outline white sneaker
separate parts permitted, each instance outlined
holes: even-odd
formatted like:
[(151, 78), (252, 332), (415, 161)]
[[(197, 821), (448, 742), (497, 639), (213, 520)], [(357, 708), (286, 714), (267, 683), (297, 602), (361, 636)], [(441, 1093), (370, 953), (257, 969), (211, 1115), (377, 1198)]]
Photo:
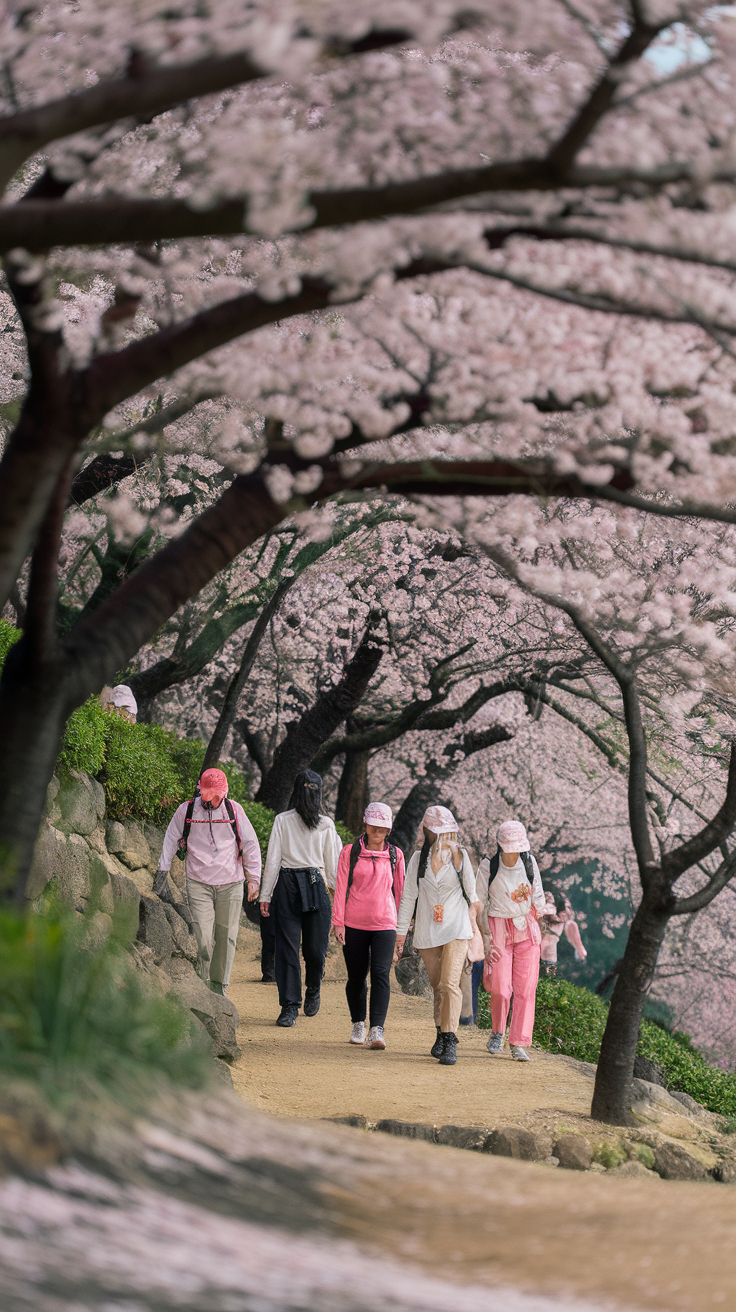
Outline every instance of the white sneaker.
[(365, 1022), (357, 1022), (353, 1024), (352, 1033), (349, 1042), (356, 1045), (364, 1045), (366, 1038), (366, 1027)]
[(367, 1041), (367, 1047), (374, 1049), (385, 1049), (386, 1045), (382, 1026), (375, 1026), (370, 1029)]
[(525, 1048), (517, 1045), (511, 1045), (511, 1055), (514, 1060), (522, 1062), (528, 1062), (531, 1060)]

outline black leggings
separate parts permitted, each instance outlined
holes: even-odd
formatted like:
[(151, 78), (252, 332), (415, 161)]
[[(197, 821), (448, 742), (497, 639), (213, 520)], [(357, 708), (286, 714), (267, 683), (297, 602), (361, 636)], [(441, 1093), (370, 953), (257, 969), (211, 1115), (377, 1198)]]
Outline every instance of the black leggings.
[(370, 1006), (369, 1023), (371, 1027), (384, 1025), (390, 999), (390, 972), (396, 940), (396, 930), (383, 930), (369, 931), (346, 926), (343, 952), (348, 974), (346, 994), (352, 1022), (366, 1021), (367, 979), (370, 968)]

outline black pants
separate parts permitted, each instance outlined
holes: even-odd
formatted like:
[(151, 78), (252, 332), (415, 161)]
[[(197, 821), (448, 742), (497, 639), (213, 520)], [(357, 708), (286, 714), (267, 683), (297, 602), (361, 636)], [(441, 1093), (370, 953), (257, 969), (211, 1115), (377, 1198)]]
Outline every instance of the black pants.
[(384, 1025), (390, 999), (390, 972), (396, 940), (396, 930), (383, 930), (369, 931), (346, 926), (343, 952), (348, 974), (346, 994), (352, 1022), (365, 1021), (368, 985), (368, 974), (370, 969), (370, 1005), (369, 1024), (371, 1028)]
[(316, 910), (303, 911), (302, 895), (298, 880), (291, 870), (282, 867), (274, 890), (271, 911), (275, 913), (275, 969), (280, 1005), (301, 1005), (302, 996), (299, 952), (300, 944), (305, 963), (306, 989), (319, 989), (323, 975), (331, 921), (331, 907), (327, 890), (321, 877), (315, 887)]
[(261, 942), (261, 969), (263, 977), (273, 979), (275, 972), (275, 914), (270, 914), (267, 918), (260, 914), (259, 919)]

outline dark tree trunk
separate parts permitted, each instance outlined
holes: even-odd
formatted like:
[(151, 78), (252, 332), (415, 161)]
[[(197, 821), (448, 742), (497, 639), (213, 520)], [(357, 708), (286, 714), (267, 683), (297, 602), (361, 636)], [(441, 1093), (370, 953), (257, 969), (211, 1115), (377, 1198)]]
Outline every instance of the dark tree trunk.
[(0, 740), (4, 746), (0, 758), (0, 833), (3, 839), (0, 854), (0, 899), (22, 902), (29, 869), (46, 799), (46, 792), (58, 756), (59, 742), (70, 707), (66, 701), (62, 667), (50, 664), (34, 672), (23, 638), (8, 654), (0, 691)]
[(369, 800), (368, 789), (368, 765), (370, 753), (366, 752), (346, 752), (338, 789), (335, 812), (335, 818), (346, 825), (353, 834), (358, 835), (363, 832), (363, 815)]
[(659, 953), (670, 916), (664, 909), (660, 892), (645, 895), (634, 917), (611, 1000), (608, 1019), (601, 1046), (593, 1096), (592, 1115), (595, 1119), (612, 1124), (625, 1125), (632, 1123), (631, 1106), (632, 1078), (643, 1008), (654, 974)]
[(354, 655), (346, 666), (338, 683), (325, 690), (303, 716), (289, 726), (285, 738), (276, 750), (271, 767), (263, 778), (255, 800), (277, 811), (286, 809), (296, 776), (310, 764), (321, 746), (360, 703), (381, 660), (384, 648), (373, 632), (371, 621)]
[(390, 837), (392, 842), (402, 850), (407, 859), (413, 849), (422, 818), (426, 809), (436, 798), (437, 785), (435, 778), (427, 778), (414, 785), (404, 800), (395, 818)]

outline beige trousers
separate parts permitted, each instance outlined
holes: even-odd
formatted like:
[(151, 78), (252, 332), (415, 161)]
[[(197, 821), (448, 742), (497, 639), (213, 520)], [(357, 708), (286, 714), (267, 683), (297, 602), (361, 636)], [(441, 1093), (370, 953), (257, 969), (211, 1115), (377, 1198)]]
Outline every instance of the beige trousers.
[(458, 1026), (462, 1003), (461, 976), (467, 953), (468, 939), (455, 939), (440, 947), (419, 949), (427, 971), (434, 995), (434, 1023), (445, 1033), (456, 1033)]
[(243, 880), (224, 885), (210, 885), (187, 878), (187, 893), (199, 955), (198, 972), (205, 981), (217, 986), (216, 991), (228, 987), (236, 946), (245, 886)]

